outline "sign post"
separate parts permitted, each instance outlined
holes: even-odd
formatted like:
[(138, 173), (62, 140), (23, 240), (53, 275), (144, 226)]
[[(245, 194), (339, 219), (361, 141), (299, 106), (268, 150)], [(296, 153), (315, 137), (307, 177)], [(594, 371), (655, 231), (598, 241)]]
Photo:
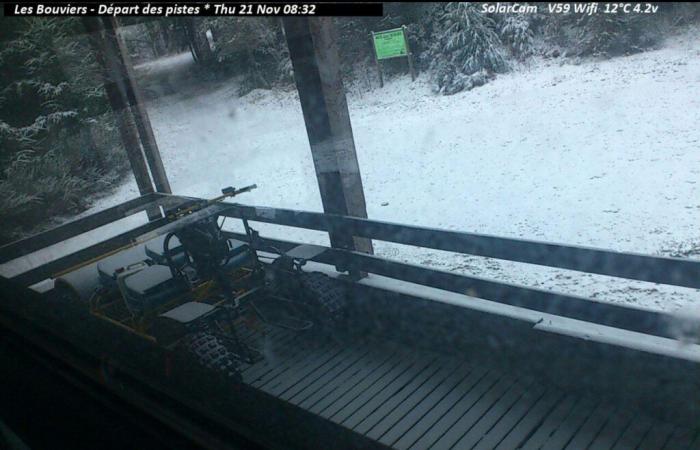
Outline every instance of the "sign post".
[(413, 61), (413, 55), (411, 51), (408, 38), (406, 32), (406, 27), (404, 24), (402, 27), (407, 54), (407, 56), (409, 68), (410, 74), (411, 72), (412, 81), (415, 81), (416, 75), (415, 77), (415, 73)]
[(380, 64), (382, 60), (400, 57), (407, 57), (409, 68), (413, 82), (415, 79), (415, 74), (413, 62), (413, 56), (410, 50), (406, 33), (406, 25), (402, 27), (378, 32), (370, 32), (373, 46), (375, 63), (376, 63), (380, 82), (380, 87), (383, 87), (383, 76)]

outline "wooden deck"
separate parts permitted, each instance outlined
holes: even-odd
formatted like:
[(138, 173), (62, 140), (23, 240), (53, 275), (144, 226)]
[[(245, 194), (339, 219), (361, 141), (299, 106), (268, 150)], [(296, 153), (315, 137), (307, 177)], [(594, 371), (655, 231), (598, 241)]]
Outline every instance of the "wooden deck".
[(266, 326), (262, 332), (242, 331), (245, 338), (263, 351), (265, 359), (259, 363), (242, 367), (244, 382), (384, 444), (399, 449), (629, 449), (700, 449), (700, 436), (696, 432), (660, 422), (614, 405), (575, 395), (518, 374), (504, 374), (490, 368), (471, 364), (467, 355), (446, 356), (427, 351), (407, 349), (393, 343), (372, 341), (347, 343), (317, 342), (322, 339)]

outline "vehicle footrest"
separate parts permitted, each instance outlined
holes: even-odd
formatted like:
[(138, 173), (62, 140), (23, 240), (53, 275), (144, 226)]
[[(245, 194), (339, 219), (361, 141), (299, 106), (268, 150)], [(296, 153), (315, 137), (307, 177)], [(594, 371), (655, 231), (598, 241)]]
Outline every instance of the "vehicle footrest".
[(310, 329), (313, 325), (313, 322), (299, 318), (295, 306), (292, 302), (276, 297), (267, 297), (265, 298), (251, 302), (251, 304), (258, 315), (263, 321), (271, 325), (296, 331), (302, 331)]

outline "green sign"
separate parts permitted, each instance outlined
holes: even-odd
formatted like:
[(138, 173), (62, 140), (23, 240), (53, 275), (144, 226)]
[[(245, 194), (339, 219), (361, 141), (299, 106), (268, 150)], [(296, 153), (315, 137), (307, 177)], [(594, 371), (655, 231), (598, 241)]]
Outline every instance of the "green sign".
[(371, 34), (373, 38), (376, 55), (378, 60), (388, 59), (396, 57), (407, 56), (408, 52), (404, 32), (402, 28), (399, 28)]

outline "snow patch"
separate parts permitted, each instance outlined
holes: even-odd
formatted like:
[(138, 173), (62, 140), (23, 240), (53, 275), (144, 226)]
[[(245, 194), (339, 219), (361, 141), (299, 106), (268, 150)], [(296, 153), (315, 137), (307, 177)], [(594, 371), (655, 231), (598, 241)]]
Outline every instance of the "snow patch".
[[(697, 28), (669, 40), (663, 49), (603, 61), (585, 60), (573, 65), (563, 59), (535, 60), (478, 88), (447, 97), (432, 95), (425, 74), (412, 83), (409, 76), (392, 78), (383, 89), (368, 90), (357, 83), (349, 89), (348, 100), (369, 218), (417, 225), (650, 254), (668, 254), (675, 249), (693, 248), (700, 239), (700, 132), (700, 41)], [(295, 91), (255, 90), (238, 99), (236, 80), (219, 83), (174, 86), (173, 93), (148, 102), (149, 114), (174, 193), (210, 198), (224, 186), (258, 183), (259, 188), (239, 200), (245, 204), (318, 211), (322, 208), (301, 109)], [(413, 263), (610, 301), (669, 311), (700, 303), (699, 291), (470, 256), (377, 242), (374, 248), (379, 255)], [(253, 224), (263, 235), (327, 245), (326, 234), (292, 228)], [(87, 214), (138, 196), (132, 179), (110, 196), (99, 200)], [(155, 62), (158, 71), (188, 68), (185, 56)], [(239, 231), (243, 228), (230, 219), (226, 224)]]

